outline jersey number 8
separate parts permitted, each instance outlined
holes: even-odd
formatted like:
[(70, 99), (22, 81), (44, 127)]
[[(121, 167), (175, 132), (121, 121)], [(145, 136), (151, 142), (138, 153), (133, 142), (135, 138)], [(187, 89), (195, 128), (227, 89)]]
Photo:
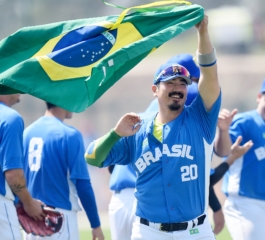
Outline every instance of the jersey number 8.
[(43, 142), (42, 138), (35, 138), (35, 137), (31, 139), (29, 145), (28, 160), (30, 171), (37, 171), (40, 169), (41, 163), (42, 150), (43, 146)]

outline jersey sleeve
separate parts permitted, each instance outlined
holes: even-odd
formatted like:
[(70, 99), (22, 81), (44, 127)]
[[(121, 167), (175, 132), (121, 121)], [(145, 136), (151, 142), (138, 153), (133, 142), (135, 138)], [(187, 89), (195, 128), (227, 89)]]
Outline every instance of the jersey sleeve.
[(98, 139), (94, 141), (90, 144), (89, 145), (86, 151), (85, 156), (86, 162), (90, 164), (91, 165), (100, 167), (101, 165), (102, 167), (102, 163), (106, 158), (115, 144), (121, 137), (115, 133), (115, 132), (112, 128), (112, 130), (103, 136)]
[(68, 135), (67, 140), (67, 149), (66, 147), (67, 155), (67, 162), (70, 173), (70, 178), (71, 180), (80, 179), (90, 179), (87, 168), (87, 165), (84, 159), (84, 152), (85, 152), (83, 140), (81, 133), (76, 130), (75, 132)]
[(132, 154), (130, 154), (130, 150), (131, 150), (129, 142), (132, 137), (123, 137), (115, 144), (109, 154), (104, 161), (102, 165), (102, 167), (106, 167), (113, 164), (124, 165), (131, 163), (131, 158)]
[(77, 181), (76, 179), (76, 187), (79, 198), (89, 220), (90, 224), (92, 228), (96, 228), (100, 226), (100, 222), (98, 212), (95, 198), (93, 188), (92, 188), (90, 180), (83, 180), (78, 179)]
[(221, 105), (221, 99), (222, 95), (220, 90), (220, 93), (218, 97), (212, 107), (210, 111), (206, 110), (201, 96), (199, 93), (196, 99), (195, 99), (188, 109), (192, 115), (192, 116), (197, 122), (202, 130), (202, 137), (204, 137), (210, 145), (213, 142), (215, 135), (218, 118), (219, 113)]
[(15, 114), (11, 115), (13, 116), (9, 116), (4, 125), (3, 133), (2, 138), (1, 144), (1, 148), (3, 163), (2, 167), (3, 171), (19, 168), (23, 168), (23, 161), (22, 163), (23, 155), (23, 134), (24, 124), (22, 119), (19, 115)]
[(221, 181), (221, 179), (229, 168), (229, 166), (227, 162), (224, 162), (222, 163), (216, 167), (212, 172), (211, 170), (210, 179), (210, 187), (213, 187), (220, 179)]
[(85, 158), (88, 163), (95, 166), (102, 167), (106, 167), (115, 164), (125, 165), (129, 163), (130, 162), (129, 153), (130, 147), (129, 149), (128, 141), (129, 137), (122, 137), (122, 138), (116, 134), (112, 129), (111, 131), (102, 137), (92, 142), (88, 147), (86, 151)]
[(217, 197), (213, 188), (214, 187), (210, 187), (209, 194), (209, 205), (213, 211), (213, 212), (217, 212), (218, 211), (222, 208), (220, 203)]

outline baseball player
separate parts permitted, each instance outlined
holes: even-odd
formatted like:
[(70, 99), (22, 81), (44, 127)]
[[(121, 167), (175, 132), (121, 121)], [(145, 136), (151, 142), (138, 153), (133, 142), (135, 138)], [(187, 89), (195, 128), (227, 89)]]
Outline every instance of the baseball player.
[(89, 145), (85, 156), (88, 163), (92, 165), (103, 167), (113, 164), (131, 164), (137, 173), (136, 188), (135, 196), (137, 200), (136, 217), (133, 227), (131, 240), (144, 239), (157, 239), (161, 240), (172, 239), (215, 239), (207, 217), (210, 165), (216, 126), (221, 102), (221, 94), (217, 75), (216, 56), (208, 34), (208, 19), (206, 15), (203, 20), (196, 25), (198, 33), (198, 51), (197, 55), (201, 73), (199, 84), (199, 94), (190, 106), (185, 107), (185, 102), (187, 95), (187, 86), (192, 83), (189, 73), (184, 66), (168, 63), (165, 67), (155, 78), (152, 87), (153, 95), (158, 98), (159, 112), (147, 118), (141, 119), (136, 113), (129, 113), (123, 116), (109, 133)]
[(23, 151), (22, 138), (24, 126), (23, 120), (17, 112), (10, 107), (19, 101), (20, 94), (13, 94), (11, 95), (0, 95), (0, 111), (1, 115), (0, 130), (0, 146), (1, 144), (0, 153), (0, 218), (0, 231), (1, 239), (10, 240), (18, 240), (22, 239), (17, 214), (14, 203), (15, 195), (17, 196), (22, 203), (27, 214), (37, 220), (41, 220), (45, 215), (42, 211), (41, 207), (42, 203), (32, 198), (26, 187), (26, 181), (24, 177), (23, 166), (22, 162), (23, 156)]
[[(121, 239), (126, 240), (131, 240), (132, 228), (135, 217), (135, 208), (136, 204), (134, 195), (135, 189), (136, 175), (134, 170), (131, 165), (116, 165), (113, 170), (113, 164), (109, 168), (111, 175), (109, 186), (113, 194), (110, 201), (109, 208), (109, 214), (111, 237), (112, 240), (117, 240)], [(192, 55), (186, 54), (180, 54), (168, 60), (171, 63), (175, 63), (180, 64), (189, 70), (190, 75), (194, 82), (190, 85), (188, 85), (188, 89), (187, 98), (185, 104), (187, 107), (194, 100), (198, 93), (198, 85), (196, 82), (200, 75), (199, 68), (195, 63), (193, 59)], [(144, 113), (140, 113), (141, 119), (145, 116), (149, 115), (158, 111), (158, 104), (157, 99), (154, 99), (147, 108)]]
[(82, 210), (77, 200), (79, 198), (91, 224), (93, 239), (103, 240), (104, 238), (101, 228), (94, 195), (86, 163), (84, 160), (84, 143), (80, 132), (74, 128), (63, 123), (64, 120), (72, 118), (72, 113), (47, 102), (47, 109), (44, 116), (40, 118), (25, 129), (23, 138), (24, 148), (24, 168), (29, 190), (33, 196), (39, 198), (47, 205), (58, 210), (64, 214), (64, 220), (61, 232), (53, 234), (52, 236), (41, 238), (28, 234), (25, 239), (68, 239), (75, 240), (79, 239), (79, 232), (77, 220), (77, 211)]
[(228, 131), (221, 131), (217, 136), (215, 147), (215, 151), (222, 156), (226, 155), (228, 149), (238, 136), (241, 135), (243, 139), (241, 144), (243, 144), (250, 140), (253, 140), (253, 146), (247, 153), (232, 164), (225, 176), (223, 184), (223, 191), (227, 196), (224, 207), (224, 212), (229, 232), (234, 240), (264, 240), (263, 232), (265, 220), (265, 187), (264, 189), (265, 176), (264, 172), (265, 168), (265, 140), (264, 136), (265, 128), (265, 81), (264, 79), (260, 92), (257, 97), (257, 107), (255, 110), (249, 111), (235, 115), (234, 119)]

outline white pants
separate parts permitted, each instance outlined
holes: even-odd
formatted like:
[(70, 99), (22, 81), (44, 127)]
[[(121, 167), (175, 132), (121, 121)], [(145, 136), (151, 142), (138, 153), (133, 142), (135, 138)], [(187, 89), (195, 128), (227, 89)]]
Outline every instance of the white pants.
[(52, 240), (79, 240), (79, 232), (77, 218), (77, 212), (73, 211), (70, 211), (59, 208), (56, 208), (56, 209), (64, 214), (64, 219), (62, 227), (60, 231), (60, 232), (53, 234), (52, 236), (44, 237), (35, 236), (31, 234), (24, 234), (24, 239), (27, 240)]
[(140, 223), (140, 218), (136, 216), (136, 220), (133, 224), (133, 227), (132, 240), (182, 240), (186, 239), (191, 240), (215, 240), (215, 237), (210, 224), (208, 220), (208, 216), (205, 217), (204, 223), (193, 228), (192, 227), (192, 223), (189, 224), (187, 229), (182, 231), (166, 232), (161, 231), (159, 230), (160, 224), (156, 223), (148, 223), (151, 225), (147, 226), (145, 225)]
[(111, 235), (111, 239), (114, 240), (130, 240), (131, 238), (132, 231), (132, 227), (135, 217), (135, 213), (136, 201), (134, 195), (135, 189), (133, 188), (127, 188), (120, 191), (122, 192), (119, 193), (113, 193), (109, 206), (109, 215)]
[(264, 240), (265, 238), (263, 233), (265, 229), (265, 201), (239, 196), (231, 197), (229, 196), (226, 200), (224, 206), (224, 212), (226, 224), (233, 240)]
[(0, 196), (0, 239), (7, 240), (21, 240), (22, 238), (22, 233), (21, 235), (20, 227), (16, 211), (13, 201), (6, 198), (1, 195)]

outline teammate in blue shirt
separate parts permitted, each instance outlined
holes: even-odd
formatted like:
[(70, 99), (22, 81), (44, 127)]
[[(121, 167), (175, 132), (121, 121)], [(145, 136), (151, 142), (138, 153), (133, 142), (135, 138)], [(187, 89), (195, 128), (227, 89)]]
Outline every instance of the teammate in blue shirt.
[(11, 95), (0, 95), (0, 146), (1, 144), (0, 153), (0, 238), (4, 240), (18, 240), (22, 239), (17, 213), (14, 204), (15, 196), (17, 196), (22, 203), (27, 214), (34, 218), (36, 220), (41, 220), (45, 215), (42, 211), (41, 207), (42, 203), (32, 198), (26, 187), (26, 181), (24, 177), (23, 166), (23, 149), (22, 138), (24, 127), (24, 123), (22, 117), (10, 107), (20, 101), (19, 100), (20, 94), (13, 94)]
[(241, 113), (235, 115), (234, 119), (228, 131), (223, 131), (218, 134), (216, 139), (215, 148), (216, 153), (222, 156), (227, 155), (228, 149), (238, 136), (242, 136), (242, 144), (244, 144), (250, 140), (253, 142), (253, 147), (243, 156), (236, 161), (234, 163), (229, 169), (225, 176), (223, 184), (223, 191), (227, 196), (224, 207), (224, 212), (229, 232), (234, 240), (263, 240), (264, 238), (263, 234), (265, 219), (265, 190), (264, 186), (265, 180), (265, 147), (265, 89), (265, 81), (264, 79), (260, 92), (257, 97), (257, 108), (254, 110)]
[(199, 84), (199, 94), (189, 107), (184, 107), (187, 96), (187, 87), (192, 81), (186, 68), (182, 66), (169, 63), (155, 78), (152, 87), (153, 95), (158, 98), (159, 112), (147, 118), (141, 119), (136, 113), (129, 113), (122, 117), (109, 133), (89, 145), (85, 156), (88, 164), (104, 167), (114, 164), (131, 164), (137, 174), (135, 199), (137, 199), (136, 220), (133, 225), (131, 240), (146, 239), (158, 240), (177, 239), (215, 239), (212, 229), (207, 217), (210, 165), (218, 115), (221, 103), (221, 93), (218, 81), (215, 51), (211, 43), (208, 33), (208, 19), (206, 15), (203, 20), (196, 25), (198, 33), (198, 48), (197, 55), (201, 73)]
[[(64, 119), (71, 119), (72, 113), (47, 102), (47, 108), (45, 115), (33, 123), (25, 129), (23, 138), (24, 148), (24, 168), (29, 190), (33, 196), (41, 200), (47, 205), (56, 209), (64, 214), (64, 221), (61, 232), (46, 238), (49, 239), (59, 239), (64, 240), (68, 239), (75, 240), (79, 240), (79, 232), (77, 220), (77, 211), (82, 210), (77, 200), (79, 198), (91, 224), (93, 239), (103, 240), (104, 238), (101, 228), (94, 195), (86, 163), (84, 160), (84, 143), (80, 132), (74, 128), (63, 123)], [(29, 234), (26, 239), (40, 239), (35, 236)]]

